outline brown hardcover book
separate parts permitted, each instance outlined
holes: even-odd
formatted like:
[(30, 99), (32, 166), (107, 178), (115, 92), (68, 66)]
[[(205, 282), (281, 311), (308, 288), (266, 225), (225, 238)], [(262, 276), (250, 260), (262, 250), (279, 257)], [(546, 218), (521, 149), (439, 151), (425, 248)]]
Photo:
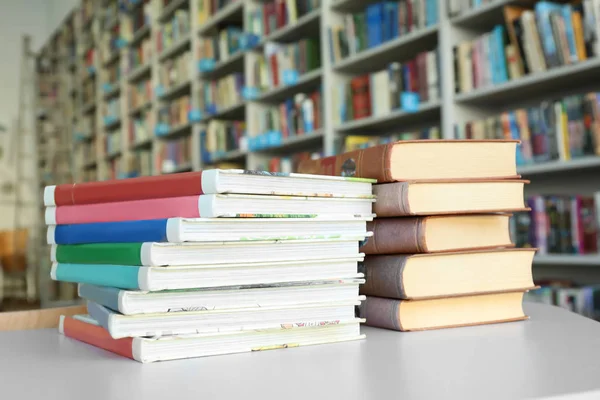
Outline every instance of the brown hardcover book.
[(529, 181), (519, 180), (455, 180), (453, 181), (421, 181), (401, 182), (373, 185), (373, 193), (378, 197), (372, 211), (379, 217), (394, 217), (418, 215), (469, 214), (481, 213), (527, 211), (524, 198), (524, 185)]
[(522, 303), (524, 291), (473, 296), (455, 297), (425, 300), (399, 300), (368, 296), (366, 300), (362, 302), (359, 308), (359, 317), (366, 319), (365, 325), (375, 327), (401, 331), (414, 331), (447, 328), (479, 325), (506, 322), (518, 321), (528, 319), (523, 310)]
[(401, 299), (424, 299), (521, 290), (527, 290), (534, 287), (531, 267), (535, 249), (505, 248), (501, 249), (440, 253), (400, 255), (368, 255), (361, 267), (365, 275), (366, 283), (360, 287), (360, 293), (365, 295)]
[(418, 217), (386, 218), (378, 218), (367, 223), (367, 230), (374, 233), (361, 248), (360, 251), (368, 255), (377, 254), (430, 253), (444, 251), (456, 251), (474, 249), (502, 247), (512, 247), (509, 228), (510, 214), (492, 214), (488, 215), (457, 215)]
[(401, 181), (482, 178), (513, 178), (518, 177), (516, 170), (516, 147), (519, 140), (411, 140), (390, 143), (315, 160), (308, 160), (299, 164), (299, 173), (350, 176), (376, 179), (381, 183)]

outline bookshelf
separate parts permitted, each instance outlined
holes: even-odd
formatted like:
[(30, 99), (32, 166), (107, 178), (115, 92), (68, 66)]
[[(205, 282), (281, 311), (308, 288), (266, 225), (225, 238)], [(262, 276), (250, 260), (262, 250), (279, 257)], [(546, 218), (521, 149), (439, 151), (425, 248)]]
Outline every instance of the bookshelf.
[[(341, 151), (346, 138), (353, 135), (376, 136), (439, 127), (443, 138), (454, 138), (455, 125), (538, 103), (546, 98), (600, 90), (600, 83), (595, 78), (600, 72), (600, 59), (594, 58), (463, 93), (456, 93), (453, 47), (464, 41), (474, 39), (504, 21), (503, 7), (517, 2), (498, 0), (450, 17), (449, 2), (437, 0), (438, 20), (334, 62), (329, 28), (364, 9), (375, 1), (349, 0), (321, 0), (318, 8), (309, 10), (291, 23), (276, 27), (266, 34), (254, 35), (253, 14), (267, 2), (256, 0), (220, 1), (222, 7), (210, 15), (206, 11), (207, 0), (173, 0), (162, 8), (163, 0), (82, 1), (43, 47), (40, 54), (56, 60), (65, 76), (74, 76), (77, 81), (73, 106), (73, 125), (65, 135), (76, 138), (67, 147), (74, 152), (69, 172), (78, 181), (176, 172), (223, 166), (238, 166), (250, 169), (269, 168), (274, 159), (288, 159), (301, 152), (331, 155)], [(405, 62), (437, 47), (439, 96), (410, 110), (399, 108), (385, 114), (347, 121), (336, 121), (335, 90), (350, 78), (384, 69), (391, 62)], [(600, 189), (596, 176), (600, 168), (600, 157), (587, 156), (565, 161), (553, 161), (519, 167), (519, 173), (533, 182), (527, 190), (532, 193), (594, 193)], [(307, 38), (316, 38), (320, 44), (320, 66), (273, 87), (257, 89), (250, 85), (256, 78), (255, 69), (266, 52), (274, 50), (271, 44), (278, 43), (277, 51)], [(307, 96), (320, 88), (321, 125), (308, 132), (287, 137), (265, 126), (266, 115), (303, 92)], [(207, 155), (204, 151), (211, 122), (244, 123), (246, 135), (212, 143), (219, 150)], [(231, 27), (239, 46), (215, 60), (201, 61), (205, 42), (221, 36)], [(535, 260), (541, 271), (547, 266), (575, 268), (599, 265), (598, 258), (585, 255), (561, 256), (548, 255)], [(75, 57), (57, 57), (57, 41), (67, 24), (73, 24), (77, 53)], [(221, 87), (237, 87), (237, 95), (218, 105), (214, 98), (219, 89), (215, 81), (230, 80)], [(177, 78), (172, 85), (164, 85), (165, 69), (188, 53), (177, 69)], [(103, 117), (109, 102), (118, 98), (119, 118), (107, 121)], [(105, 37), (117, 27), (119, 48), (108, 51)], [(106, 141), (113, 135), (120, 135), (119, 149), (106, 153)], [(121, 68), (117, 80), (108, 90), (104, 84), (116, 64)], [(587, 268), (589, 280), (600, 282), (600, 269)], [(56, 105), (39, 105), (47, 115), (60, 112)], [(41, 182), (60, 183), (69, 179), (51, 178)], [(84, 97), (80, 92), (92, 90), (91, 96)], [(140, 95), (132, 102), (134, 88)], [(108, 15), (116, 8), (116, 15)]]

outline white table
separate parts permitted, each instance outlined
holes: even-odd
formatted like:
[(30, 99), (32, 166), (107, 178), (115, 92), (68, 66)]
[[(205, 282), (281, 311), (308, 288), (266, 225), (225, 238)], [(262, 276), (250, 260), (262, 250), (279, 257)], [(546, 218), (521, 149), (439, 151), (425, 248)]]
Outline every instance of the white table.
[(59, 335), (55, 330), (22, 331), (0, 333), (0, 399), (79, 399), (178, 400), (192, 398), (200, 400), (221, 398), (262, 400), (323, 399), (475, 399), (480, 400), (501, 399), (512, 400), (528, 398), (600, 399), (600, 324), (559, 308), (527, 303), (526, 309), (532, 320), (523, 322), (423, 332), (402, 333), (363, 327), (367, 340), (346, 343), (157, 363), (144, 365)]

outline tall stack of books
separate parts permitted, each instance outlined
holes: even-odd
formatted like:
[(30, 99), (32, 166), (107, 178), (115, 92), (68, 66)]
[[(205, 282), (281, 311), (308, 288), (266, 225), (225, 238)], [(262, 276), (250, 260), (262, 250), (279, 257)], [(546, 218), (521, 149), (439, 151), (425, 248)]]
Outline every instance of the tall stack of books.
[(455, 141), (432, 140), (396, 142), (319, 160), (305, 161), (299, 168), (300, 172), (375, 178), (379, 184), (373, 186), (377, 198), (373, 211), (378, 217), (367, 227), (375, 234), (361, 248), (367, 255), (363, 266), (366, 282), (359, 291), (368, 297), (360, 306), (360, 317), (366, 318), (366, 325), (404, 331), (475, 325), (526, 319), (522, 306), (523, 294), (534, 287), (531, 268), (535, 249), (513, 249), (509, 232), (510, 213), (525, 210), (523, 190), (526, 183), (516, 175), (516, 141)]
[(47, 187), (44, 196), (48, 237), (53, 265), (51, 275), (54, 280), (79, 283), (79, 295), (88, 301), (88, 315), (61, 318), (60, 331), (68, 336), (142, 362), (147, 362), (362, 339), (354, 309), (363, 298), (358, 293), (363, 276), (358, 270), (358, 262), (364, 260), (358, 245), (369, 236), (365, 226), (372, 218), (372, 180), (233, 170), (208, 170), (174, 175)]

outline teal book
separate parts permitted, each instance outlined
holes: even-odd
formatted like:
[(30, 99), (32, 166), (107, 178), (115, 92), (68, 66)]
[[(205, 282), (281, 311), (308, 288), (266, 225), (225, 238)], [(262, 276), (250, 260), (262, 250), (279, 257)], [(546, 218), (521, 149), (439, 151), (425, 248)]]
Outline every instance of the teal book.
[(362, 255), (348, 258), (314, 260), (310, 262), (301, 261), (225, 264), (210, 266), (181, 266), (155, 267), (102, 264), (54, 263), (51, 270), (52, 280), (131, 290), (153, 291), (236, 286), (261, 285), (339, 279), (343, 277), (347, 279), (363, 278), (363, 274), (358, 272), (358, 262), (364, 259)]

